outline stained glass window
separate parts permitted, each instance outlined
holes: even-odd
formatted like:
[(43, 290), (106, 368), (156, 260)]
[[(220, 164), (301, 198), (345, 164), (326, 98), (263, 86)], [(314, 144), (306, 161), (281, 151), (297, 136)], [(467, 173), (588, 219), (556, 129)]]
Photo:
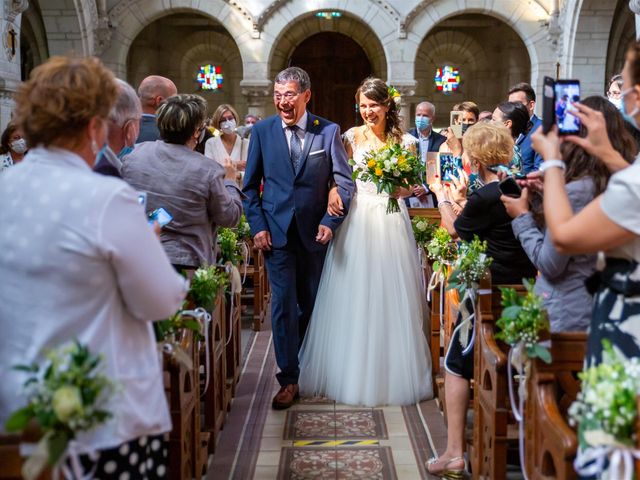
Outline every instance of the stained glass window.
[(434, 79), (437, 91), (445, 93), (452, 93), (458, 90), (460, 82), (460, 74), (458, 69), (449, 65), (445, 65), (444, 67), (436, 69), (436, 74)]
[(220, 66), (208, 65), (203, 65), (199, 67), (199, 72), (197, 76), (197, 81), (200, 85), (202, 90), (211, 90), (216, 91), (222, 89), (223, 77), (222, 70)]

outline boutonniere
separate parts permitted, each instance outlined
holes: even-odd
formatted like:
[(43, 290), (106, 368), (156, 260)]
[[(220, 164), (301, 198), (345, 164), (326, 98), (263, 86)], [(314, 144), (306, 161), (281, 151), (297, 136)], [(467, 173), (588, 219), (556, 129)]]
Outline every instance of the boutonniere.
[(313, 121), (313, 125), (316, 126), (318, 126), (320, 122), (318, 121), (320, 120), (316, 119)]

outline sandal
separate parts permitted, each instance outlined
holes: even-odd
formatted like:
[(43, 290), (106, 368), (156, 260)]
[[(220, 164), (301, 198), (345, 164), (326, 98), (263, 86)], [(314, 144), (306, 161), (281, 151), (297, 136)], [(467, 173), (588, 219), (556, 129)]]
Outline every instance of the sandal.
[[(433, 465), (439, 461), (439, 457), (434, 457), (430, 459), (426, 462), (426, 467), (427, 471), (430, 475), (434, 475), (442, 478), (456, 480), (464, 478), (466, 471), (466, 462), (463, 456), (458, 456), (452, 458), (445, 462), (445, 463), (440, 471), (432, 471), (429, 467)], [(447, 467), (454, 462), (460, 461), (461, 459), (463, 462), (463, 468), (459, 469), (451, 469)]]

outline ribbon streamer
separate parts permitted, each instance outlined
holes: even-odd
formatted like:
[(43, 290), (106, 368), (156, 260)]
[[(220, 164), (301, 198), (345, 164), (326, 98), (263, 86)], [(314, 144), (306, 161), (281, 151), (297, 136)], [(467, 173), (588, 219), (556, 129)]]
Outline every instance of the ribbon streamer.
[(204, 331), (205, 343), (205, 385), (204, 389), (201, 393), (201, 396), (205, 395), (208, 389), (210, 381), (210, 344), (209, 333), (211, 320), (211, 316), (203, 307), (199, 307), (194, 310), (186, 310), (180, 313), (183, 316), (189, 316), (197, 320), (201, 325)]
[[(608, 478), (623, 480), (632, 480), (634, 473), (634, 459), (640, 459), (640, 450), (628, 447), (624, 447), (608, 445), (603, 445), (595, 447), (588, 447), (584, 449), (579, 449), (576, 457), (574, 461), (574, 467), (577, 473), (581, 476), (601, 476), (605, 473), (609, 473)], [(609, 466), (605, 469), (605, 460), (609, 458)]]
[(242, 289), (242, 283), (240, 280), (240, 275), (237, 267), (230, 262), (225, 263), (225, 271), (229, 276), (231, 288), (230, 297), (231, 297), (230, 304), (230, 333), (229, 337), (225, 343), (225, 346), (228, 346), (231, 341), (233, 337), (233, 329), (232, 320), (234, 316), (235, 310), (235, 293), (241, 293)]
[[(526, 353), (524, 342), (519, 342), (511, 348), (508, 355), (507, 370), (510, 405), (515, 418), (518, 423), (519, 443), (519, 453), (521, 469), (525, 480), (528, 480), (525, 461), (524, 428), (524, 402), (526, 398), (526, 387), (529, 375), (531, 362)], [(518, 391), (518, 405), (516, 406), (513, 384), (513, 373), (512, 375), (513, 365), (520, 376)]]
[(247, 241), (243, 241), (239, 243), (240, 248), (244, 257), (243, 267), (242, 284), (243, 285), (245, 284), (247, 273), (249, 259), (250, 251)]

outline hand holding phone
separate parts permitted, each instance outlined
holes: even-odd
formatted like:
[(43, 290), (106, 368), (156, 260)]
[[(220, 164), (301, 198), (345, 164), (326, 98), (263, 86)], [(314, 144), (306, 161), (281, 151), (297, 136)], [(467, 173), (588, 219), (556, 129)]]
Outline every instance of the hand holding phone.
[(161, 228), (165, 226), (173, 220), (173, 218), (165, 208), (160, 207), (148, 215), (150, 225), (157, 221)]
[(503, 195), (514, 198), (519, 198), (522, 192), (521, 189), (513, 177), (508, 177), (499, 182), (499, 189)]

